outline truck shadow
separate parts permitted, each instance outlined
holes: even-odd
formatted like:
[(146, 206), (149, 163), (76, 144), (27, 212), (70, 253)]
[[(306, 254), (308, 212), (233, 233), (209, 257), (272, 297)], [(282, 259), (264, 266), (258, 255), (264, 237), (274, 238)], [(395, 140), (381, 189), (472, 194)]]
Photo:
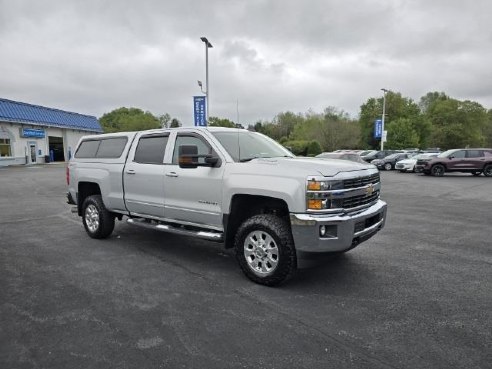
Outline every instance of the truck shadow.
[[(225, 249), (222, 243), (218, 243), (156, 231), (140, 229), (122, 223), (117, 225), (115, 232), (111, 239), (118, 239), (118, 243), (127, 248), (132, 248), (156, 258), (163, 262), (185, 270), (190, 274), (200, 276), (228, 286), (232, 289), (238, 288), (245, 289), (258, 288), (271, 290), (271, 288), (255, 284), (244, 276), (237, 263), (233, 249)], [(324, 258), (320, 264), (306, 269), (301, 269), (296, 272), (291, 280), (276, 288), (286, 291), (302, 290), (303, 294), (307, 294), (321, 290), (325, 293), (335, 293), (343, 288), (346, 294), (349, 290), (358, 291), (370, 282), (373, 278), (372, 271), (365, 265), (363, 257), (357, 257), (355, 250), (348, 254), (343, 254)]]

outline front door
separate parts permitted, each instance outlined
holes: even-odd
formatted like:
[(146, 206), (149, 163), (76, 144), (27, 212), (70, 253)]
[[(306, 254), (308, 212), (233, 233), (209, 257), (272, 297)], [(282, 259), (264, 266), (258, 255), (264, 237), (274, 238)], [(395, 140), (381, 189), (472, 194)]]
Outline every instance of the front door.
[(201, 135), (194, 133), (179, 133), (176, 137), (172, 160), (166, 167), (164, 183), (166, 193), (165, 202), (165, 218), (183, 223), (191, 223), (208, 228), (222, 230), (223, 226), (222, 219), (222, 181), (225, 167), (223, 159), (214, 167), (180, 168), (178, 164), (178, 149), (180, 145), (197, 145), (199, 154), (211, 154), (217, 156), (210, 143)]
[(37, 148), (37, 144), (34, 142), (29, 142), (28, 144), (27, 163), (30, 164), (35, 164), (37, 161), (37, 152), (36, 154)]

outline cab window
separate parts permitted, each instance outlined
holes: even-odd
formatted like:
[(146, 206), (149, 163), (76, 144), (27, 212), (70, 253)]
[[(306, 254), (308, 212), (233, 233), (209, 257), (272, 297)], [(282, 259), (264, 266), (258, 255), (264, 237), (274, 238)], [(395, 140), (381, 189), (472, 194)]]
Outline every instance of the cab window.
[(169, 136), (168, 134), (166, 135), (154, 135), (142, 136), (139, 140), (138, 145), (135, 152), (134, 161), (135, 162), (143, 164), (163, 164), (164, 155), (168, 140)]
[[(205, 155), (214, 153), (211, 147), (203, 138), (193, 135), (178, 135), (176, 139), (173, 156), (172, 164), (178, 164), (179, 146), (184, 145), (193, 145), (197, 146), (198, 151), (198, 155)], [(199, 158), (198, 161), (200, 163), (204, 163), (205, 158)]]

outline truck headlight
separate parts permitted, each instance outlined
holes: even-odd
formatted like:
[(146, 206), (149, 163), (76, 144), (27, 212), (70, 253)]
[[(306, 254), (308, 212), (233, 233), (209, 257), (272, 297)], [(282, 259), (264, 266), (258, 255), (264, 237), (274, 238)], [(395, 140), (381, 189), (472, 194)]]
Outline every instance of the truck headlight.
[(343, 189), (343, 182), (341, 181), (319, 181), (309, 180), (307, 183), (307, 190), (310, 191), (325, 191), (332, 190)]

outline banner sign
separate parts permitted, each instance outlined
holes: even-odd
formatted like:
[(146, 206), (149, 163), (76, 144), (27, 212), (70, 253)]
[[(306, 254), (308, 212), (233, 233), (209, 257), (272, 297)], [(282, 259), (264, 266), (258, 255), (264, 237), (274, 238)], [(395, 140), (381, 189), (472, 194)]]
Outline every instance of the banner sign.
[(195, 96), (193, 97), (194, 103), (194, 125), (197, 126), (207, 126), (206, 115), (206, 97), (204, 96)]
[(374, 123), (374, 138), (381, 138), (382, 136), (382, 120), (380, 119), (376, 119)]
[(23, 128), (22, 128), (21, 131), (21, 137), (26, 138), (43, 138), (45, 137), (45, 133), (44, 129)]

